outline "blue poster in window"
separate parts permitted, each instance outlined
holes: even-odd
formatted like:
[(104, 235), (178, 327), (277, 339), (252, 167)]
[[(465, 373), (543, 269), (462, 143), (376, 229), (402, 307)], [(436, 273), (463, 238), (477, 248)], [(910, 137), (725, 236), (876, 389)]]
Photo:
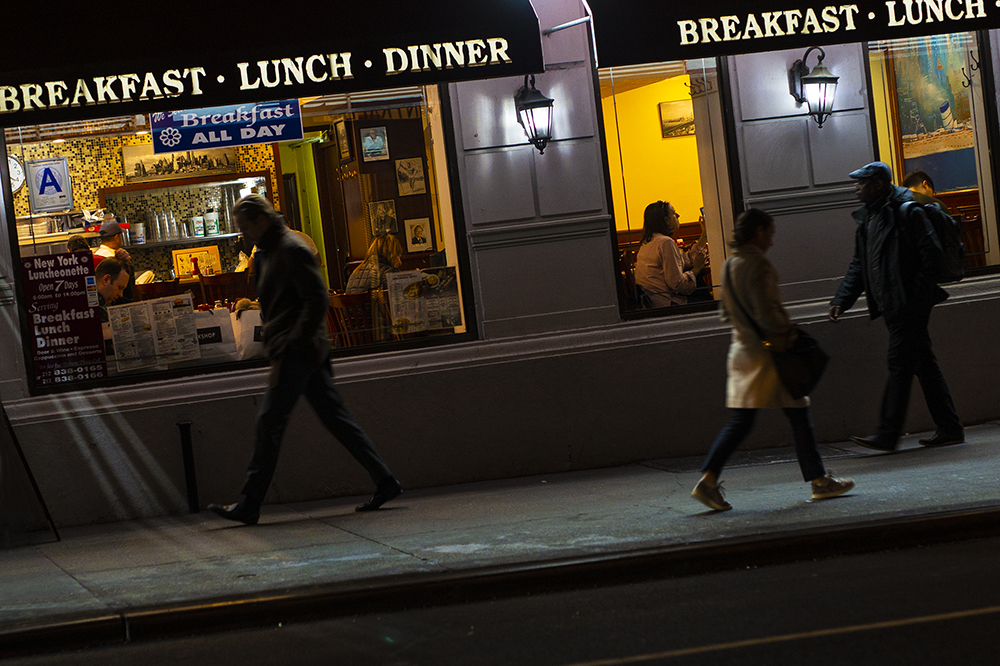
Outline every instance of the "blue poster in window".
[(275, 101), (150, 114), (154, 153), (166, 153), (201, 149), (295, 140), (303, 138), (302, 118), (298, 99)]

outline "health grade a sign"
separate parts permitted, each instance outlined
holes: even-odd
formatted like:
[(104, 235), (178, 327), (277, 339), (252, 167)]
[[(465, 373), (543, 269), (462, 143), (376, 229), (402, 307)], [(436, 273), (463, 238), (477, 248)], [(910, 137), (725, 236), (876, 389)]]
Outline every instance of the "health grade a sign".
[(287, 100), (151, 114), (151, 128), (153, 136), (154, 153), (163, 153), (294, 140), (303, 138), (302, 118), (298, 99)]

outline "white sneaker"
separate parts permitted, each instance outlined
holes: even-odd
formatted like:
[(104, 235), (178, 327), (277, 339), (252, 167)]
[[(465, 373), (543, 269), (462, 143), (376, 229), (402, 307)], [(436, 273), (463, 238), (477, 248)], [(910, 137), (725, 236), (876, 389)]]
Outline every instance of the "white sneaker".
[(696, 485), (692, 491), (691, 496), (710, 508), (717, 511), (724, 511), (732, 509), (732, 505), (724, 499), (721, 486), (721, 482), (715, 486), (711, 486), (702, 479)]
[(849, 491), (855, 487), (855, 482), (851, 479), (840, 479), (828, 474), (811, 482), (812, 499), (817, 500), (832, 498), (843, 494)]

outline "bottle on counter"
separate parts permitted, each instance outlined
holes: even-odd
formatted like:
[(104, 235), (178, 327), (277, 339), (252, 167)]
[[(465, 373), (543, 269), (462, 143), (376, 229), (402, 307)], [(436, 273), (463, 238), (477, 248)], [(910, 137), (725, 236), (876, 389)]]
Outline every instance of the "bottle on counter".
[(205, 229), (206, 235), (219, 235), (219, 216), (213, 207), (207, 211), (204, 216), (205, 220)]
[(191, 272), (192, 276), (198, 276), (200, 273), (198, 262), (198, 257), (192, 257), (191, 260), (192, 268)]

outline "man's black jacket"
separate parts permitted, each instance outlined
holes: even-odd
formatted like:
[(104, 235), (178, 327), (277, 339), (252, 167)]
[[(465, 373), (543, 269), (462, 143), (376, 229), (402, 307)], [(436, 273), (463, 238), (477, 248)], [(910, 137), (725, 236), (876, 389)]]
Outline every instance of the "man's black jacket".
[(883, 314), (891, 317), (905, 312), (907, 308), (920, 306), (929, 307), (946, 299), (948, 295), (931, 277), (941, 258), (941, 250), (935, 239), (932, 225), (919, 206), (909, 206), (909, 215), (901, 214), (900, 206), (907, 201), (913, 201), (912, 193), (907, 189), (890, 184), (889, 195), (872, 205), (880, 207), (884, 220), (880, 239), (867, 238), (869, 209), (865, 205), (852, 213), (857, 223), (854, 255), (848, 270), (831, 304), (840, 306), (845, 311), (851, 307), (862, 293), (871, 294), (868, 278), (868, 242), (881, 242), (881, 279), (884, 293), (876, 295), (876, 299), (868, 298), (869, 313), (872, 320)]
[(254, 257), (254, 276), (256, 293), (261, 304), (263, 329), (263, 342), (268, 355), (273, 360), (279, 360), (289, 349), (305, 353), (316, 362), (320, 362), (329, 355), (331, 347), (326, 320), (329, 304), (329, 294), (312, 251), (281, 224), (274, 224), (263, 234)]

